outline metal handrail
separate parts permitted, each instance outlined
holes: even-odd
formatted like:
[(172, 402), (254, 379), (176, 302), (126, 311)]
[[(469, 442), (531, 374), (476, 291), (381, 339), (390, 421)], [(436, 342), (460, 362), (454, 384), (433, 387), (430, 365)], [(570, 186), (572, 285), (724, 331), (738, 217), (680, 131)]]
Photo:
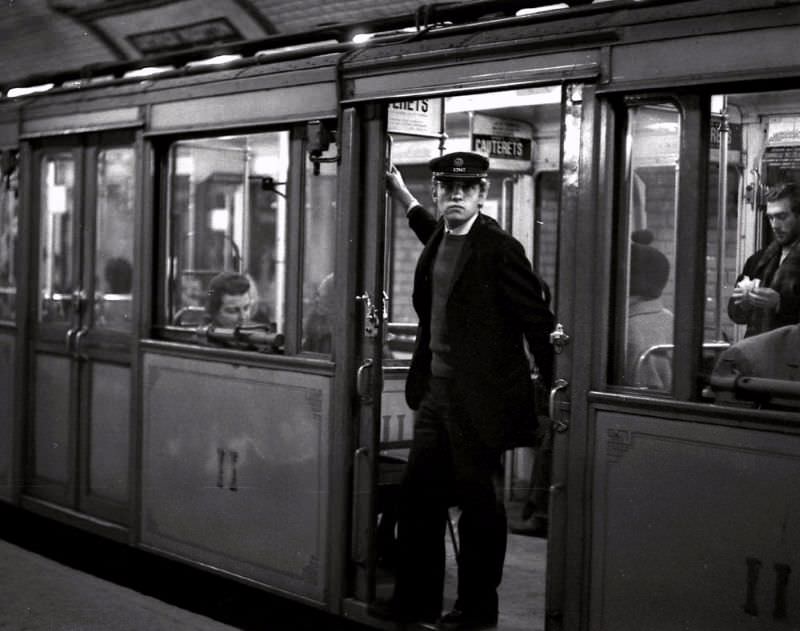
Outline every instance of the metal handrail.
[[(634, 374), (640, 374), (645, 361), (653, 354), (662, 351), (669, 351), (674, 350), (674, 344), (658, 344), (648, 348), (640, 354), (636, 361)], [(719, 341), (715, 342), (704, 342), (702, 346), (702, 350), (722, 350), (726, 349), (730, 346), (730, 342)]]
[(789, 381), (785, 380), (750, 376), (734, 373), (723, 375), (712, 375), (710, 379), (710, 385), (713, 391), (728, 392), (733, 392), (737, 394), (748, 395), (752, 398), (760, 398), (764, 397), (800, 400), (800, 381)]
[(399, 351), (413, 351), (416, 343), (417, 323), (389, 322), (386, 327), (386, 342), (392, 350)]
[(198, 328), (198, 335), (204, 337), (207, 341), (220, 342), (254, 348), (275, 353), (282, 352), (284, 343), (284, 335), (271, 330), (271, 324), (260, 324), (238, 325), (234, 327), (219, 327), (213, 324), (209, 324)]

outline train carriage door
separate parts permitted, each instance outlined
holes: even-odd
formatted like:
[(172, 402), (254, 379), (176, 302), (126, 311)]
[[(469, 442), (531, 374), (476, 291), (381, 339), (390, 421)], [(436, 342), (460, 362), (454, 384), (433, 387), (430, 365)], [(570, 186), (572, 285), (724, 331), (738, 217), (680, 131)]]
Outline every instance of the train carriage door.
[[(442, 153), (463, 150), (480, 151), (491, 157), (489, 195), (482, 210), (521, 242), (531, 262), (549, 288), (549, 299), (559, 325), (550, 337), (558, 349), (555, 391), (539, 388), (538, 406), (541, 417), (541, 443), (535, 448), (525, 447), (505, 452), (503, 492), (509, 527), (508, 551), (500, 594), (500, 630), (545, 629), (547, 608), (554, 616), (547, 628), (560, 628), (565, 566), (566, 483), (580, 485), (567, 464), (567, 440), (571, 406), (573, 301), (575, 243), (580, 168), (592, 136), (583, 117), (581, 86), (554, 85), (472, 94), (413, 98), (369, 108), (363, 128), (364, 199), (357, 323), (363, 337), (357, 383), (361, 412), (354, 461), (354, 517), (351, 554), (356, 570), (355, 597), (363, 603), (392, 595), (396, 554), (396, 501), (413, 434), (414, 413), (405, 403), (404, 386), (415, 342), (417, 319), (411, 299), (415, 266), (423, 247), (409, 227), (405, 209), (385, 196), (384, 173), (391, 163), (399, 169), (412, 194), (422, 205), (433, 209), (428, 161)], [(458, 509), (452, 508), (445, 535), (446, 562), (445, 609), (452, 608), (456, 595), (457, 557), (459, 548)], [(537, 378), (533, 364), (530, 377)]]
[(37, 214), (33, 248), (36, 291), (31, 292), (30, 390), (28, 394), (24, 499), (34, 508), (60, 507), (119, 524), (126, 523), (128, 502), (131, 388), (131, 344), (135, 323), (133, 303), (134, 245), (136, 195), (134, 134), (126, 132), (85, 135), (35, 143), (33, 155), (33, 207)]

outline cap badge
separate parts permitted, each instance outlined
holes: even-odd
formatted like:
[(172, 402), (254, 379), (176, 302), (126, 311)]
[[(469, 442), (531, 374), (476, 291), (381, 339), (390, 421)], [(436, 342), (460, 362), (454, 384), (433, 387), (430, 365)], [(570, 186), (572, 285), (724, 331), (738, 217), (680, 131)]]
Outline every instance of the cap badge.
[(458, 157), (454, 159), (454, 166), (457, 167), (463, 167), (464, 163), (463, 159), (460, 157)]

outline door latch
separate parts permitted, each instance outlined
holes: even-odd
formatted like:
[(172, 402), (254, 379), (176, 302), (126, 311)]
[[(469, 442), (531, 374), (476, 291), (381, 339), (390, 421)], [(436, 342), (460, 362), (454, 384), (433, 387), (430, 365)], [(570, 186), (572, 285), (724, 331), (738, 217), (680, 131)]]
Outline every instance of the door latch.
[(377, 337), (379, 330), (381, 320), (376, 307), (367, 291), (356, 297), (356, 300), (362, 302), (364, 306), (363, 319), (363, 333), (365, 337), (372, 338)]
[(562, 324), (558, 323), (554, 331), (550, 333), (550, 342), (553, 346), (556, 353), (561, 353), (565, 347), (570, 343), (570, 336), (565, 332)]

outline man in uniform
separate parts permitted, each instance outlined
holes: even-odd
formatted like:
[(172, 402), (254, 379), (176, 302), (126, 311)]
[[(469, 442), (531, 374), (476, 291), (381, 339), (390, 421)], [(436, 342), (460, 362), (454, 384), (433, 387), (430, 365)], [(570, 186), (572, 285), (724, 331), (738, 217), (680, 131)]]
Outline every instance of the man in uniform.
[[(507, 538), (507, 523), (501, 488), (501, 454), (512, 447), (533, 444), (536, 424), (530, 362), (523, 345), (526, 338), (543, 381), (548, 385), (552, 379), (553, 352), (548, 340), (555, 319), (544, 300), (544, 291), (525, 255), (522, 245), (480, 210), (487, 197), (489, 160), (480, 154), (457, 151), (431, 160), (433, 201), (440, 216), (436, 217), (413, 198), (395, 166), (387, 174), (387, 188), (395, 200), (405, 207), (410, 226), (424, 246), (415, 271), (413, 304), (419, 318), (416, 344), (406, 385), (406, 402), (416, 411), (412, 446), (400, 494), (398, 526), (398, 560), (394, 596), (388, 603), (377, 603), (370, 609), (374, 615), (404, 622), (437, 622), (442, 629), (477, 629), (495, 625), (498, 617), (498, 587), (501, 581)], [(459, 506), (458, 597), (453, 610), (441, 617), (445, 564), (445, 530), (449, 506)]]

